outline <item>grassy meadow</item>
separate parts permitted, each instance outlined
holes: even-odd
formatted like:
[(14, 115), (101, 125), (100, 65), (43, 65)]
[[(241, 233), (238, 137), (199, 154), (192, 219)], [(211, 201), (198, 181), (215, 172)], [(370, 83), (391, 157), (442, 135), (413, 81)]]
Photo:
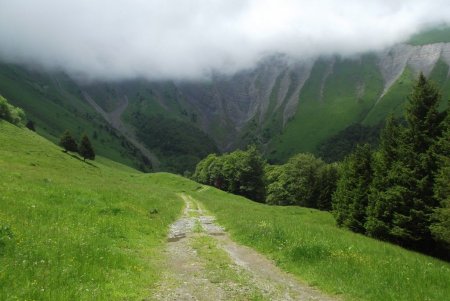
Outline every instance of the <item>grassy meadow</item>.
[(321, 142), (334, 135), (351, 124), (362, 121), (367, 114), (372, 108), (382, 91), (382, 77), (376, 66), (376, 60), (374, 56), (368, 55), (363, 57), (360, 61), (348, 59), (336, 59), (335, 63), (330, 65), (330, 62), (321, 60), (316, 62), (299, 96), (299, 102), (296, 113), (292, 119), (287, 123), (281, 135), (274, 138), (271, 142), (270, 160), (282, 161), (299, 152), (313, 152)]
[[(150, 297), (150, 290), (158, 280), (163, 266), (163, 250), (169, 225), (181, 214), (183, 203), (179, 196), (180, 192), (188, 193), (201, 202), (203, 206), (217, 216), (219, 223), (225, 226), (235, 240), (253, 248), (273, 259), (282, 268), (296, 275), (302, 280), (344, 300), (446, 300), (450, 294), (450, 264), (354, 233), (336, 227), (330, 213), (297, 207), (277, 207), (264, 205), (208, 187), (200, 188), (199, 184), (171, 174), (143, 174), (125, 166), (100, 157), (94, 161), (84, 162), (74, 154), (66, 154), (58, 147), (32, 132), (0, 121), (0, 300), (142, 300)], [(197, 247), (200, 251), (206, 243), (199, 241)]]
[(0, 300), (141, 300), (148, 297), (148, 290), (158, 279), (160, 272), (161, 251), (165, 243), (169, 224), (179, 216), (183, 203), (177, 195), (179, 191), (197, 185), (180, 177), (168, 174), (144, 174), (122, 165), (100, 157), (96, 161), (84, 162), (75, 155), (62, 152), (60, 148), (32, 132), (0, 120)]
[(450, 295), (450, 264), (436, 259), (403, 249), (397, 246), (382, 242), (336, 227), (333, 217), (330, 213), (299, 207), (277, 207), (260, 204), (211, 188), (199, 190), (192, 195), (217, 217), (219, 223), (225, 227), (236, 241), (251, 247), (275, 260), (280, 267), (296, 275), (302, 280), (328, 293), (338, 295), (343, 300), (408, 300), (447, 300)]

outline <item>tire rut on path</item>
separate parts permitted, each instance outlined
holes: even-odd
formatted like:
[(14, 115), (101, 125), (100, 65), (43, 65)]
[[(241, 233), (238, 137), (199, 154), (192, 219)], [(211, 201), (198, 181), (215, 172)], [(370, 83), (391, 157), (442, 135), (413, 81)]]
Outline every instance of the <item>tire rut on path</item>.
[[(223, 228), (215, 223), (215, 218), (207, 213), (196, 200), (185, 194), (181, 195), (186, 205), (182, 217), (171, 225), (166, 251), (166, 264), (162, 276), (162, 280), (152, 292), (151, 300), (288, 300), (307, 300), (330, 301), (337, 299), (326, 295), (300, 282), (293, 276), (280, 270), (274, 263), (252, 249), (238, 244), (231, 240)], [(215, 263), (216, 259), (216, 253), (219, 262)]]

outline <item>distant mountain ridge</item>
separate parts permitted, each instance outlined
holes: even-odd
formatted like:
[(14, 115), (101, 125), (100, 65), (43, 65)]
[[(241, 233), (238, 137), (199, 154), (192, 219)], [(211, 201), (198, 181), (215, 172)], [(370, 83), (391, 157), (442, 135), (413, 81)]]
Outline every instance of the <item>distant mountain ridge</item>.
[[(81, 84), (61, 73), (50, 73), (4, 64), (0, 66), (0, 93), (16, 105), (23, 107), (38, 126), (38, 130), (49, 137), (56, 137), (63, 128), (69, 128), (76, 132), (87, 131), (102, 137), (96, 143), (102, 154), (134, 166), (147, 164), (151, 161), (155, 167), (167, 168), (167, 162), (181, 155), (186, 149), (186, 160), (192, 163), (182, 167), (188, 169), (201, 156), (217, 147), (221, 151), (231, 150), (252, 143), (262, 144), (268, 158), (281, 162), (297, 152), (316, 152), (320, 143), (352, 124), (377, 125), (391, 112), (399, 113), (414, 80), (420, 71), (435, 81), (442, 91), (445, 100), (450, 97), (450, 43), (440, 42), (422, 45), (400, 44), (383, 51), (364, 54), (347, 58), (337, 56), (312, 60), (294, 61), (282, 55), (267, 58), (254, 69), (242, 71), (232, 76), (217, 75), (207, 82), (185, 82), (175, 81), (151, 82), (141, 79), (110, 83), (100, 82)], [(176, 137), (169, 143), (185, 145), (167, 145), (163, 148), (155, 147), (151, 136), (143, 143), (139, 130), (145, 127), (147, 120), (154, 122), (155, 118), (163, 118), (171, 130), (166, 130)], [(193, 151), (187, 144), (206, 143), (204, 151)], [(197, 132), (193, 129), (199, 129), (207, 135)], [(177, 172), (184, 171), (171, 166)], [(166, 120), (173, 120), (174, 126)]]

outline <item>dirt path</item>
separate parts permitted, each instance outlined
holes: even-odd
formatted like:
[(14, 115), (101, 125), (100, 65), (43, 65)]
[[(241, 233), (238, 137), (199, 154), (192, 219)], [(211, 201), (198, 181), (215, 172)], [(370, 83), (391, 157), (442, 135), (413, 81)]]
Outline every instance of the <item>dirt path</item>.
[(335, 300), (300, 282), (293, 276), (282, 271), (269, 260), (250, 248), (239, 245), (232, 241), (224, 230), (214, 222), (215, 218), (207, 213), (196, 200), (186, 194), (181, 195), (186, 204), (183, 216), (171, 226), (166, 253), (167, 257), (165, 269), (162, 280), (152, 293), (151, 300), (308, 300), (330, 301)]

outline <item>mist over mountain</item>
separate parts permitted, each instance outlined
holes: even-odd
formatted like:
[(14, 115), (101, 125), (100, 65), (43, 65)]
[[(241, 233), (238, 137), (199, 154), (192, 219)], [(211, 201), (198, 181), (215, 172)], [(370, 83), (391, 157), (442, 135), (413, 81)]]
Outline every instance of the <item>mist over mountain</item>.
[(308, 60), (314, 57), (339, 55), (349, 57), (370, 51), (379, 51), (410, 38), (413, 34), (425, 29), (450, 22), (450, 2), (444, 1), (396, 0), (347, 1), (327, 0), (316, 1), (272, 0), (226, 0), (167, 1), (159, 0), (145, 1), (139, 0), (97, 1), (81, 0), (73, 1), (41, 0), (37, 6), (34, 1), (24, 0), (7, 1), (0, 0), (0, 60), (9, 63), (39, 66), (52, 71), (64, 71), (74, 78), (85, 80), (100, 80), (115, 81), (127, 79), (144, 78), (148, 80), (205, 80), (218, 73), (230, 75), (242, 70), (254, 68), (264, 57), (281, 52), (294, 60)]

